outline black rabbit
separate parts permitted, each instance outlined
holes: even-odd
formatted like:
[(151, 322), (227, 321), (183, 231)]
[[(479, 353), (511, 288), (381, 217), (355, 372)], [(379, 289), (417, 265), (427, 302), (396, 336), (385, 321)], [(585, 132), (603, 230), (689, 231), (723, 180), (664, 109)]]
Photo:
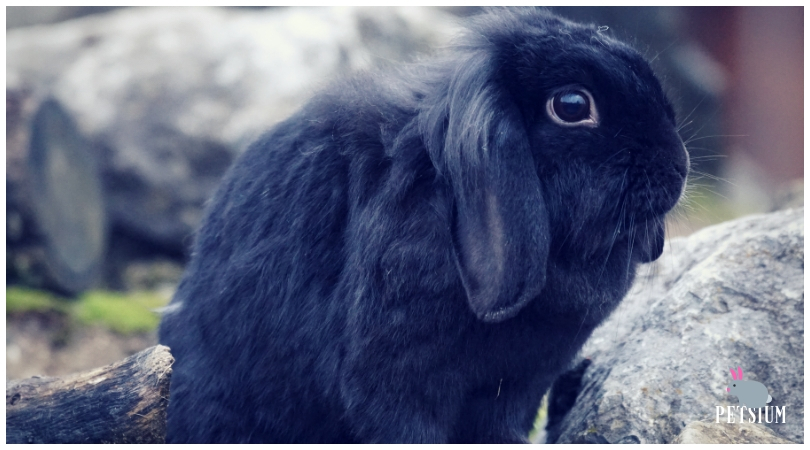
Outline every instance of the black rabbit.
[(543, 9), (495, 9), (471, 20), (469, 30), (447, 56), (386, 73), (365, 73), (331, 86), (251, 146), (233, 166), (209, 206), (186, 273), (160, 328), (160, 340), (175, 356), (168, 413), (168, 442), (525, 442), (543, 393), (572, 359), (595, 327), (614, 309), (632, 284), (637, 265), (660, 257), (664, 240), (664, 216), (681, 197), (689, 160), (676, 128), (673, 109), (649, 66), (638, 53), (592, 26), (575, 25)]

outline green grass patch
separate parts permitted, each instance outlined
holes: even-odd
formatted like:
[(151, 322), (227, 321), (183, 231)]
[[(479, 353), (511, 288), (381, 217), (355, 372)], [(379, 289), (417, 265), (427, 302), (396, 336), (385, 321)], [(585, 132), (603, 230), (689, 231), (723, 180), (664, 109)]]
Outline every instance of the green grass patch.
[(160, 315), (152, 311), (167, 304), (167, 299), (155, 293), (146, 291), (127, 293), (97, 290), (84, 293), (78, 299), (72, 300), (65, 299), (44, 291), (18, 287), (6, 287), (6, 314), (14, 313), (37, 312), (43, 313), (54, 312), (65, 314), (74, 322), (87, 325), (100, 325), (118, 333), (127, 334), (146, 332), (153, 330), (159, 325)]
[(165, 299), (157, 295), (146, 292), (139, 292), (127, 294), (122, 294), (105, 291), (91, 291), (82, 295), (75, 306), (75, 318), (84, 324), (100, 324), (122, 334), (127, 334), (151, 331), (157, 327), (161, 316), (151, 310), (165, 305), (167, 303)]
[(63, 313), (67, 311), (68, 304), (63, 300), (56, 296), (47, 292), (28, 288), (16, 287), (7, 287), (6, 294), (6, 313), (43, 312), (55, 311)]

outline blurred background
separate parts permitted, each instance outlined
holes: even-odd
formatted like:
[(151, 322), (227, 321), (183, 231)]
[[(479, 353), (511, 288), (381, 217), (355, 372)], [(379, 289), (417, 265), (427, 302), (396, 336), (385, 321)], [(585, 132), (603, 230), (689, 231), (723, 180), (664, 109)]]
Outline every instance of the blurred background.
[[(13, 379), (38, 375), (61, 375), (110, 363), (156, 343), (157, 309), (168, 302), (183, 270), (205, 202), (232, 161), (258, 135), (290, 114), (330, 79), (359, 70), (421, 58), (446, 45), (475, 7), (429, 8), (210, 8), (7, 7), (6, 212), (6, 378)], [(561, 7), (552, 9), (566, 18), (607, 26), (613, 35), (632, 44), (651, 61), (675, 104), (692, 163), (687, 197), (672, 217), (669, 236), (685, 235), (707, 225), (753, 213), (803, 206), (803, 7)]]

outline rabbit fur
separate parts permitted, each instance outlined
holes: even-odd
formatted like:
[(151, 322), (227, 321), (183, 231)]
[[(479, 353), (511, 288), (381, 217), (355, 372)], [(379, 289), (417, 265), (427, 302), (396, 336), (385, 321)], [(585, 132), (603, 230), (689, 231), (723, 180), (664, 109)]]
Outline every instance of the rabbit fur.
[(175, 355), (168, 412), (167, 442), (525, 442), (544, 392), (571, 361), (593, 330), (615, 308), (631, 286), (637, 265), (660, 257), (664, 241), (664, 217), (681, 196), (688, 169), (688, 156), (676, 130), (674, 111), (647, 62), (635, 51), (594, 27), (572, 23), (541, 9), (504, 7), (471, 19), (469, 30), (444, 56), (404, 67), (360, 74), (333, 84), (250, 146), (232, 167), (209, 204), (185, 274), (159, 329), (160, 340)]

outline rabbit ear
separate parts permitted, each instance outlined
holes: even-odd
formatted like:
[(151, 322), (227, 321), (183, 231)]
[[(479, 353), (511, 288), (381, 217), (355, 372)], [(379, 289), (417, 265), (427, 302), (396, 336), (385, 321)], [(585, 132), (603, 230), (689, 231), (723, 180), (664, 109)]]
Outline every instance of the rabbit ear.
[(497, 322), (511, 318), (527, 303), (539, 294), (545, 283), (546, 261), (549, 249), (549, 226), (539, 178), (536, 171), (526, 131), (518, 109), (492, 81), (486, 69), (489, 62), (483, 54), (472, 56), (457, 69), (443, 99), (420, 118), (423, 135), (432, 159), (438, 170), (449, 178), (455, 197), (456, 210), (454, 233), (457, 264), (470, 308), (482, 321)]
[(732, 368), (730, 368), (730, 371), (733, 379), (736, 380), (737, 380), (737, 376), (735, 370)]
[(743, 379), (743, 372), (740, 366), (738, 366), (738, 379), (741, 380)]

